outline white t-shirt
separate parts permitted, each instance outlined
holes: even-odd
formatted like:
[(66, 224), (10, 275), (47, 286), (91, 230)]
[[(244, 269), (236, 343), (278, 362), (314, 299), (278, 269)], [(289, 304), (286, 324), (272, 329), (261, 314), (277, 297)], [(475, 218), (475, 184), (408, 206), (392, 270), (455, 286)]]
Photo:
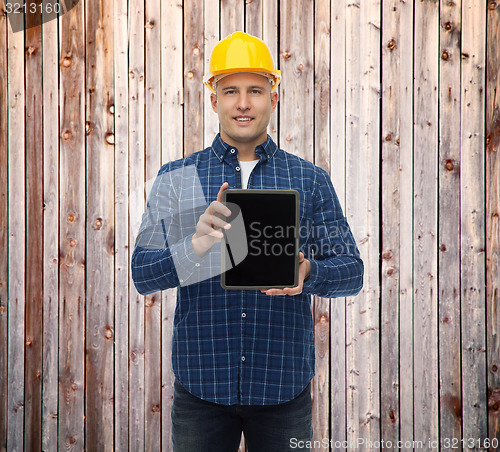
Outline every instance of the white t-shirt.
[(242, 188), (246, 190), (249, 178), (249, 177), (253, 169), (256, 165), (259, 160), (260, 159), (255, 159), (257, 160), (247, 161), (240, 161), (239, 164), (241, 170), (241, 174)]

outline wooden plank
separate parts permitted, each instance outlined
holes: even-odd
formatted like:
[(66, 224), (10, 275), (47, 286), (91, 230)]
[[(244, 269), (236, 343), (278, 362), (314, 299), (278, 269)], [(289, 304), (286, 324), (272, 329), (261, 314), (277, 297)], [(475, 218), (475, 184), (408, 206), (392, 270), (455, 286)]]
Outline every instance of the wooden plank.
[(113, 450), (113, 391), (114, 377), (113, 354), (114, 318), (114, 173), (108, 170), (114, 165), (114, 142), (113, 107), (114, 103), (113, 74), (113, 0), (101, 0), (94, 3), (86, 2), (86, 131), (87, 159), (86, 163), (87, 177), (86, 260), (87, 264), (86, 283), (86, 363), (85, 374), (86, 380), (85, 391), (86, 414), (85, 418), (86, 436), (86, 448), (90, 450)]
[(114, 87), (115, 97), (114, 114), (115, 142), (114, 156), (115, 210), (115, 271), (114, 275), (115, 291), (115, 318), (114, 322), (115, 329), (114, 336), (115, 344), (114, 367), (114, 443), (116, 450), (129, 450), (128, 443), (129, 435), (128, 431), (129, 409), (128, 391), (129, 383), (128, 369), (129, 365), (129, 277), (130, 260), (129, 249), (129, 211), (128, 207), (129, 199), (129, 146), (128, 142), (129, 132), (128, 101), (129, 97), (128, 86), (129, 75), (128, 70), (128, 17), (127, 4), (119, 0), (114, 0)]
[[(400, 353), (399, 362), (400, 382), (407, 382), (400, 385), (400, 433), (401, 441), (405, 442), (413, 440), (413, 295), (413, 257), (410, 251), (413, 246), (413, 99), (413, 31), (414, 21), (413, 6), (411, 2), (401, 2), (399, 6), (400, 14), (400, 30), (405, 30), (399, 35), (400, 61), (400, 89), (399, 93), (400, 101), (399, 135), (400, 169), (399, 187), (400, 195), (400, 225), (399, 229), (400, 239), (400, 250), (408, 250), (400, 254), (400, 293), (399, 297), (400, 311), (400, 331), (406, 332), (400, 336)], [(413, 447), (406, 447), (401, 450), (409, 452), (413, 451)]]
[[(278, 4), (277, 0), (266, 0), (262, 6), (262, 38), (268, 47), (273, 58), (274, 64), (279, 68), (280, 63), (278, 43), (278, 26), (279, 22), (278, 15)], [(279, 121), (278, 123), (279, 112), (281, 108), (280, 102), (278, 102), (278, 106), (272, 114), (268, 128), (268, 133), (279, 146)], [(277, 87), (278, 92), (280, 95), (281, 90), (279, 86)]]
[[(313, 143), (312, 136), (314, 115), (313, 114), (313, 96), (314, 88), (313, 75), (314, 54), (313, 45), (313, 3), (306, 1), (296, 1), (286, 0), (279, 5), (287, 13), (280, 16), (280, 65), (283, 76), (280, 90), (282, 95), (279, 121), (280, 125), (280, 144), (286, 151), (300, 156), (309, 161), (313, 161)], [(300, 16), (300, 21), (295, 20)]]
[[(204, 63), (203, 76), (209, 71), (209, 64), (212, 51), (219, 41), (219, 24), (220, 20), (219, 5), (219, 0), (204, 0)], [(204, 102), (203, 106), (204, 110), (203, 148), (210, 146), (215, 136), (219, 131), (218, 115), (212, 109), (210, 97), (211, 92), (208, 88), (203, 87)]]
[(2, 2), (0, 17), (0, 249), (4, 251), (0, 255), (0, 450), (6, 450), (7, 446), (8, 390), (8, 320), (7, 312), (8, 306), (8, 230), (9, 226), (8, 217), (8, 129), (8, 70), (7, 49), (8, 23), (4, 5)]
[[(129, 47), (128, 51), (129, 79), (129, 184), (129, 217), (130, 221), (129, 242), (129, 249), (134, 250), (135, 239), (145, 207), (145, 104), (144, 29), (144, 3), (138, 0), (134, 0), (129, 2)], [(144, 319), (144, 297), (140, 296), (136, 290), (131, 278), (129, 284), (129, 412), (128, 429), (130, 450), (145, 450), (145, 405)]]
[(415, 37), (414, 56), (415, 60), (414, 73), (415, 80), (414, 95), (414, 238), (414, 330), (419, 333), (414, 335), (414, 433), (416, 441), (439, 441), (438, 427), (439, 414), (438, 409), (437, 302), (437, 163), (438, 145), (437, 140), (438, 114), (437, 110), (438, 66), (439, 4), (433, 1), (415, 3)]
[(380, 47), (380, 2), (372, 0), (368, 2), (348, 3), (346, 13), (346, 33), (348, 37), (346, 49), (346, 110), (347, 116), (346, 139), (346, 150), (352, 150), (346, 157), (346, 192), (346, 215), (350, 223), (364, 262), (364, 288), (355, 299), (349, 298), (347, 303), (347, 371), (348, 375), (347, 430), (347, 440), (354, 443), (363, 440), (359, 450), (369, 450), (372, 443), (380, 439), (379, 374), (379, 262), (379, 117), (380, 71), (379, 57)]
[[(154, 180), (161, 164), (161, 147), (157, 145), (161, 142), (161, 89), (160, 85), (161, 69), (161, 48), (160, 23), (161, 17), (160, 2), (153, 0), (147, 0), (145, 5), (146, 25), (146, 34), (145, 38), (147, 67), (146, 74), (146, 131), (145, 164), (147, 187), (149, 182)], [(145, 445), (147, 451), (161, 451), (161, 367), (157, 364), (161, 362), (161, 292), (145, 296)]]
[(36, 8), (33, 14), (30, 7), (25, 15), (26, 24), (25, 47), (26, 130), (27, 130), (25, 146), (26, 158), (26, 243), (30, 245), (26, 247), (26, 288), (25, 333), (26, 337), (25, 360), (25, 420), (24, 425), (25, 443), (30, 450), (38, 449), (41, 442), (42, 353), (42, 333), (43, 289), (43, 215), (42, 170), (43, 154), (42, 139), (43, 133), (42, 100), (42, 49), (41, 8)]
[(236, 31), (244, 31), (244, 13), (245, 3), (241, 0), (220, 0), (220, 21), (221, 39)]
[[(315, 3), (314, 16), (314, 90), (313, 95), (315, 100), (314, 117), (314, 163), (330, 173), (331, 166), (330, 161), (330, 71), (330, 3), (324, 0)], [(330, 355), (329, 351), (330, 339), (330, 300), (318, 297), (313, 297), (313, 310), (315, 330), (315, 349), (316, 355), (315, 363), (316, 373), (312, 383), (313, 389), (313, 440), (320, 441), (324, 438), (330, 438), (330, 418), (329, 414), (330, 408)]]
[(263, 31), (263, 0), (245, 0), (245, 31), (251, 35), (258, 37), (262, 39)]
[(14, 33), (13, 28), (9, 25), (7, 38), (8, 46), (8, 60), (7, 64), (8, 84), (7, 88), (9, 109), (8, 114), (8, 221), (9, 234), (8, 273), (8, 301), (7, 314), (8, 320), (7, 337), (8, 385), (7, 406), (7, 442), (8, 450), (23, 451), (24, 405), (25, 309), (25, 229), (26, 225), (25, 208), (25, 113), (24, 60), (24, 33), (20, 31)]
[(485, 81), (486, 19), (484, 3), (478, 0), (472, 0), (463, 3), (462, 20), (462, 65), (461, 72), (462, 76), (461, 91), (462, 95), (461, 174), (461, 269), (462, 379), (463, 383), (462, 406), (463, 439), (483, 439), (488, 437), (487, 424), (487, 398), (485, 389), (486, 375), (486, 350), (485, 273), (484, 172), (485, 156), (484, 151), (485, 105), (484, 100)]
[[(346, 67), (345, 56), (346, 35), (345, 24), (345, 13), (346, 7), (343, 2), (331, 2), (331, 25), (330, 30), (331, 38), (330, 49), (331, 53), (330, 58), (330, 156), (331, 178), (343, 210), (345, 213), (345, 159), (346, 145), (345, 118), (346, 80), (345, 71)], [(330, 300), (330, 351), (331, 355), (330, 364), (330, 438), (336, 441), (347, 441), (346, 433), (347, 429), (346, 416), (346, 348), (345, 344), (346, 334), (346, 298)], [(342, 448), (336, 448), (333, 450), (342, 450)]]
[(82, 450), (84, 446), (84, 374), (85, 270), (85, 116), (85, 32), (83, 3), (81, 2), (60, 17), (59, 37), (60, 49), (60, 122), (61, 127), (60, 158), (60, 276), (59, 336), (61, 341), (59, 352), (59, 404), (58, 449)]
[(399, 230), (401, 213), (400, 206), (399, 178), (400, 158), (399, 150), (400, 90), (401, 51), (399, 47), (399, 37), (404, 31), (400, 27), (400, 17), (399, 0), (393, 0), (383, 3), (382, 56), (382, 122), (381, 150), (382, 154), (381, 167), (382, 178), (381, 195), (382, 236), (381, 307), (381, 360), (380, 364), (381, 374), (380, 398), (381, 402), (381, 437), (395, 445), (399, 439), (400, 420), (399, 405), (399, 389), (400, 385), (399, 374), (399, 310), (400, 240)]
[(488, 5), (486, 35), (487, 56), (486, 79), (486, 201), (486, 295), (487, 317), (487, 356), (488, 368), (487, 379), (489, 404), (488, 419), (488, 433), (491, 440), (496, 439), (500, 445), (500, 285), (499, 281), (500, 267), (500, 226), (499, 222), (500, 204), (500, 159), (498, 150), (500, 149), (500, 42), (500, 5), (496, 2), (490, 1)]
[(195, 0), (186, 0), (184, 3), (184, 125), (185, 129), (184, 138), (184, 157), (203, 148), (203, 136), (199, 131), (203, 130), (203, 110), (204, 86), (202, 82), (204, 65), (203, 3)]
[[(169, 72), (165, 71), (161, 72), (162, 96), (162, 130), (161, 141), (162, 163), (182, 158), (183, 144), (183, 117), (182, 112), (183, 80), (183, 49), (182, 10), (176, 1), (162, 2), (162, 30), (161, 34), (162, 46), (161, 60), (170, 62), (173, 70)], [(172, 451), (171, 432), (171, 411), (173, 396), (173, 388), (174, 376), (172, 371), (171, 354), (174, 315), (176, 304), (177, 288), (162, 291), (161, 306), (161, 434), (162, 451), (168, 452)]]
[(456, 233), (460, 228), (460, 131), (461, 87), (460, 72), (461, 61), (460, 50), (461, 22), (461, 1), (449, 2), (442, 0), (440, 6), (440, 41), (439, 108), (439, 235), (439, 274), (438, 278), (439, 294), (439, 329), (440, 439), (442, 448), (446, 448), (445, 438), (461, 438), (461, 415), (460, 322), (460, 235)]
[[(45, 127), (43, 135), (43, 287), (43, 360), (42, 383), (42, 424), (41, 428), (42, 442), (42, 450), (57, 450), (58, 438), (58, 366), (59, 354), (58, 319), (59, 297), (59, 162), (59, 140), (60, 134), (58, 113), (58, 77), (43, 77), (43, 124), (51, 124), (51, 127)], [(58, 30), (57, 13), (44, 13), (43, 29), (43, 74), (57, 74), (59, 70), (58, 39)], [(44, 8), (50, 3), (44, 2)]]

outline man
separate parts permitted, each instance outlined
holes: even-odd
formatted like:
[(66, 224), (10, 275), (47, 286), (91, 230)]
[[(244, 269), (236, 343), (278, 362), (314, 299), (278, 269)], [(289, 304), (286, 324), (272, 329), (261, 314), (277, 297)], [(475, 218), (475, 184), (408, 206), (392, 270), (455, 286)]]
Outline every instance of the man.
[[(162, 166), (152, 191), (132, 258), (132, 275), (138, 291), (143, 294), (178, 286), (172, 349), (172, 360), (175, 377), (172, 413), (172, 439), (175, 452), (197, 451), (236, 452), (243, 432), (249, 452), (296, 450), (298, 441), (310, 441), (312, 437), (312, 422), (310, 382), (314, 374), (314, 343), (311, 294), (326, 297), (353, 296), (362, 289), (363, 264), (328, 174), (311, 163), (278, 148), (267, 132), (270, 117), (277, 105), (280, 73), (275, 67), (267, 46), (260, 39), (237, 31), (223, 40), (214, 49), (205, 83), (212, 91), (211, 104), (219, 119), (220, 131), (209, 148)], [(220, 244), (224, 230), (232, 226), (224, 220), (231, 212), (222, 202), (222, 192), (228, 188), (295, 189), (300, 193), (300, 233), (299, 284), (293, 288), (261, 290), (226, 290), (221, 287), (219, 275), (213, 272), (215, 250)]]

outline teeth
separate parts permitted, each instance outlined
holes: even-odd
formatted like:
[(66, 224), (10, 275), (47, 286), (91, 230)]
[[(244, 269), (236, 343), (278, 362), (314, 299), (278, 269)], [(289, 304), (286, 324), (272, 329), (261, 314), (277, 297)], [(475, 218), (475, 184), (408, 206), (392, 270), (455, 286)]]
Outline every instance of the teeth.
[(252, 119), (250, 118), (235, 118), (239, 121), (249, 121)]

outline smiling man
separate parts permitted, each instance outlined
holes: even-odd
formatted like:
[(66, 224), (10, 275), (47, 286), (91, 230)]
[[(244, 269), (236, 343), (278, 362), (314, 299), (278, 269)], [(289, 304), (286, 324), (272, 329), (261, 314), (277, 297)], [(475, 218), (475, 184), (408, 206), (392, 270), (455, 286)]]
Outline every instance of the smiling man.
[[(163, 166), (156, 180), (157, 196), (150, 195), (132, 259), (132, 275), (137, 289), (142, 295), (178, 286), (172, 345), (172, 361), (175, 378), (172, 414), (172, 439), (174, 452), (202, 451), (237, 452), (243, 431), (249, 452), (297, 450), (294, 441), (309, 445), (312, 438), (312, 421), (310, 381), (314, 375), (314, 335), (311, 311), (311, 294), (327, 298), (356, 295), (362, 287), (364, 265), (328, 174), (311, 163), (279, 148), (267, 133), (270, 118), (278, 103), (277, 87), (281, 78), (267, 47), (260, 39), (237, 31), (221, 41), (212, 52), (209, 71), (203, 80), (210, 90), (212, 108), (219, 118), (220, 130), (210, 147)], [(240, 290), (227, 291), (221, 287), (219, 276), (209, 277), (203, 274), (210, 252), (222, 241), (223, 230), (232, 227), (225, 220), (231, 213), (222, 203), (222, 192), (228, 188), (293, 189), (300, 193), (300, 232), (299, 283), (297, 287), (262, 291)], [(197, 214), (179, 209), (179, 193), (184, 193), (191, 200), (201, 197), (211, 203)], [(177, 182), (174, 174), (195, 167), (198, 181), (187, 187)], [(195, 218), (192, 230), (181, 234), (173, 231), (183, 230), (187, 218)]]

